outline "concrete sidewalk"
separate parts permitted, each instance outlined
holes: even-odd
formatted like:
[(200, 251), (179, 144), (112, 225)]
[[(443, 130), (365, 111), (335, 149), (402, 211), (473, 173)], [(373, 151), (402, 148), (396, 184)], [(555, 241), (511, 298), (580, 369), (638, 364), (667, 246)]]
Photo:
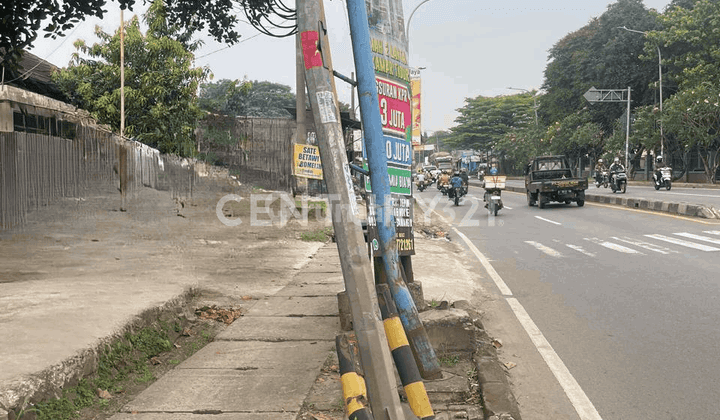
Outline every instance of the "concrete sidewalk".
[[(156, 382), (125, 407), (111, 420), (160, 420), (200, 418), (200, 414), (216, 414), (212, 419), (225, 420), (292, 420), (296, 418), (325, 361), (333, 357), (334, 340), (339, 328), (336, 294), (345, 289), (335, 246), (326, 246), (318, 251), (309, 264), (299, 271), (289, 284), (275, 294), (256, 301), (245, 316), (237, 320), (210, 343)], [(335, 399), (341, 399), (341, 393)]]
[[(245, 316), (237, 320), (211, 343), (161, 378), (123, 408), (112, 420), (196, 420), (207, 414), (214, 414), (213, 418), (221, 420), (248, 420), (343, 419), (342, 392), (334, 339), (340, 331), (336, 294), (345, 289), (336, 245), (328, 244), (316, 253), (305, 267), (298, 272), (289, 284), (275, 294), (257, 301)], [(477, 391), (472, 401), (463, 401), (473, 394), (466, 372), (472, 370), (472, 360), (458, 360), (450, 366), (443, 366), (443, 379), (424, 381), (437, 419), (461, 418), (475, 420), (484, 418)], [(457, 322), (472, 323), (464, 311), (443, 310), (423, 312), (434, 347), (441, 347), (439, 341), (451, 339), (452, 343), (444, 343), (444, 348), (457, 352), (475, 350), (475, 334)], [(495, 364), (500, 369), (497, 360), (483, 359), (483, 366)], [(494, 390), (499, 396), (509, 392), (506, 381), (503, 390)], [(417, 419), (405, 405), (406, 419)], [(490, 377), (492, 369), (487, 368), (485, 375)]]

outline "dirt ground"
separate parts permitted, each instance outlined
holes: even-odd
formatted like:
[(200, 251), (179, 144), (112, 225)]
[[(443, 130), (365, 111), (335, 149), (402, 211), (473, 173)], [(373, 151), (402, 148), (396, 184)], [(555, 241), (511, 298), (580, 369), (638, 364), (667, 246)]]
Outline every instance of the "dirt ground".
[[(145, 188), (134, 198), (123, 203), (116, 185), (98, 185), (79, 198), (63, 198), (29, 213), (26, 225), (0, 232), (0, 333), (0, 390), (20, 378), (62, 363), (83, 349), (93, 347), (147, 309), (163, 304), (182, 290), (192, 289), (196, 295), (193, 305), (243, 309), (263, 296), (273, 294), (288, 282), (298, 267), (292, 267), (313, 253), (331, 230), (330, 221), (311, 210), (307, 221), (293, 219), (282, 224), (275, 215), (283, 202), (277, 193), (270, 207), (265, 207), (269, 192), (227, 179), (201, 179), (194, 189), (192, 197), (173, 198), (172, 193)], [(187, 356), (187, 346), (201, 337), (211, 339), (223, 327), (223, 323), (195, 318), (185, 325), (193, 334), (172, 337), (178, 346), (152, 366), (156, 377)], [(237, 195), (219, 209), (230, 220), (243, 220), (238, 226), (226, 226), (218, 216), (218, 201), (229, 194)], [(118, 400), (128, 398), (145, 387), (140, 384), (130, 387)], [(90, 411), (84, 419), (101, 419), (103, 413)], [(287, 195), (283, 205), (288, 208), (296, 203)], [(274, 223), (259, 223), (271, 217)]]

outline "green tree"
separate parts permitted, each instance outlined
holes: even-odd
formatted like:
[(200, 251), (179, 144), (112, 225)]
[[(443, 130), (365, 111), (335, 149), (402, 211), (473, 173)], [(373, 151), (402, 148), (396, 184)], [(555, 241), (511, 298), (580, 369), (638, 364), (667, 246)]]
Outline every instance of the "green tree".
[(466, 98), (464, 107), (457, 110), (460, 115), (455, 121), (459, 124), (451, 129), (452, 136), (447, 142), (456, 149), (473, 149), (483, 151), (490, 151), (509, 133), (515, 129), (534, 125), (533, 96), (535, 92), (521, 94), (492, 97), (479, 96), (474, 98)]
[(659, 19), (665, 29), (648, 34), (649, 42), (660, 43), (676, 53), (666, 59), (670, 64), (670, 78), (677, 83), (678, 91), (664, 105), (663, 125), (666, 131), (673, 134), (681, 143), (685, 152), (695, 149), (699, 152), (708, 180), (714, 181), (714, 175), (718, 168), (718, 154), (720, 148), (720, 68), (717, 64), (720, 60), (720, 2), (708, 0), (694, 1), (693, 7), (671, 7)]
[[(0, 4), (0, 51), (4, 52), (1, 62), (3, 66), (13, 68), (17, 63), (23, 49), (31, 47), (39, 34), (44, 33), (45, 38), (61, 36), (88, 16), (104, 17), (107, 0), (78, 0), (59, 2), (55, 0), (3, 0)], [(275, 14), (277, 7), (276, 0), (212, 0), (196, 1), (168, 0), (166, 10), (168, 23), (182, 25), (184, 32), (189, 34), (206, 29), (217, 41), (232, 44), (238, 42), (240, 36), (233, 28), (239, 21), (236, 15), (237, 9), (244, 9), (246, 18), (253, 24), (259, 26)], [(134, 0), (116, 0), (121, 9), (132, 9), (138, 2)], [(152, 3), (152, 0), (143, 0), (142, 4)], [(45, 28), (40, 29), (43, 24), (48, 24)]]
[[(645, 41), (642, 35), (628, 32), (618, 28), (624, 26), (643, 31), (655, 29), (658, 25), (654, 14), (647, 10), (641, 0), (620, 0), (608, 6), (608, 10), (599, 17), (592, 20), (582, 28), (566, 36), (554, 45), (549, 54), (549, 63), (546, 68), (543, 87), (546, 92), (545, 99), (539, 108), (539, 114), (547, 125), (563, 120), (567, 116), (585, 107), (587, 103), (582, 95), (592, 86), (601, 89), (621, 89), (631, 86), (634, 103), (641, 105), (652, 103), (654, 91), (650, 88), (651, 81), (657, 80), (657, 66), (652, 62), (641, 58)], [(611, 132), (614, 121), (625, 111), (623, 107), (610, 103), (593, 105), (590, 109), (591, 121), (600, 125), (604, 131)]]
[[(145, 16), (149, 29), (145, 35), (141, 34), (138, 16), (134, 16), (125, 26), (125, 134), (166, 153), (175, 153), (185, 156), (192, 154), (194, 147), (194, 131), (197, 120), (202, 114), (197, 104), (196, 91), (200, 82), (206, 79), (209, 73), (207, 69), (192, 67), (193, 51), (198, 47), (198, 43), (189, 43), (188, 47), (172, 38), (182, 31), (176, 26), (168, 24), (166, 10), (161, 0), (155, 0)], [(79, 52), (74, 52), (72, 65), (54, 74), (54, 79), (74, 104), (89, 111), (101, 123), (110, 125), (115, 131), (119, 131), (120, 117), (120, 48), (119, 31), (112, 35), (96, 27), (96, 33), (101, 42), (88, 47), (81, 39), (74, 44)], [(79, 51), (87, 55), (89, 59), (81, 58)]]

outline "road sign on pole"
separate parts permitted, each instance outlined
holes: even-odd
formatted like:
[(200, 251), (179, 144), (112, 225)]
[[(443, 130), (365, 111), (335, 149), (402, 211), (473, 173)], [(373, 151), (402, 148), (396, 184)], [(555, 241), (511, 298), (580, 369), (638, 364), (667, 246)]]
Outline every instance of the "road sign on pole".
[(623, 89), (598, 89), (592, 87), (582, 95), (585, 99), (592, 104), (600, 102), (627, 102), (626, 140), (625, 149), (625, 165), (628, 166), (629, 150), (630, 115), (631, 92), (631, 88)]

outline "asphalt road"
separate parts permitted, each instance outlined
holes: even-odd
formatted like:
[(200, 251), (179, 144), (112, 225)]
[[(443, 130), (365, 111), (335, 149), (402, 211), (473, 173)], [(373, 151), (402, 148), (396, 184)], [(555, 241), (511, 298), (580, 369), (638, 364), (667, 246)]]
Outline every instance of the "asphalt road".
[[(694, 188), (682, 187), (681, 184), (674, 184), (670, 191), (665, 190), (664, 188), (656, 191), (652, 186), (629, 184), (625, 196), (632, 198), (641, 198), (674, 202), (683, 202), (695, 204), (702, 204), (720, 209), (720, 188)], [(592, 182), (587, 191), (588, 194), (605, 195), (624, 195), (619, 193), (613, 193), (611, 189), (602, 187), (598, 188)], [(509, 180), (506, 185), (524, 187), (524, 181), (520, 180)]]
[(482, 189), (471, 185), (469, 195), (459, 207), (455, 207), (433, 187), (418, 195), (442, 214), (483, 253), (537, 326), (597, 410), (602, 419), (720, 419), (720, 357), (720, 224), (702, 219), (690, 219), (587, 202), (582, 209), (576, 205), (549, 204), (547, 208), (528, 207), (524, 194), (505, 192), (502, 197), (506, 206), (497, 217), (490, 217), (482, 205)]

